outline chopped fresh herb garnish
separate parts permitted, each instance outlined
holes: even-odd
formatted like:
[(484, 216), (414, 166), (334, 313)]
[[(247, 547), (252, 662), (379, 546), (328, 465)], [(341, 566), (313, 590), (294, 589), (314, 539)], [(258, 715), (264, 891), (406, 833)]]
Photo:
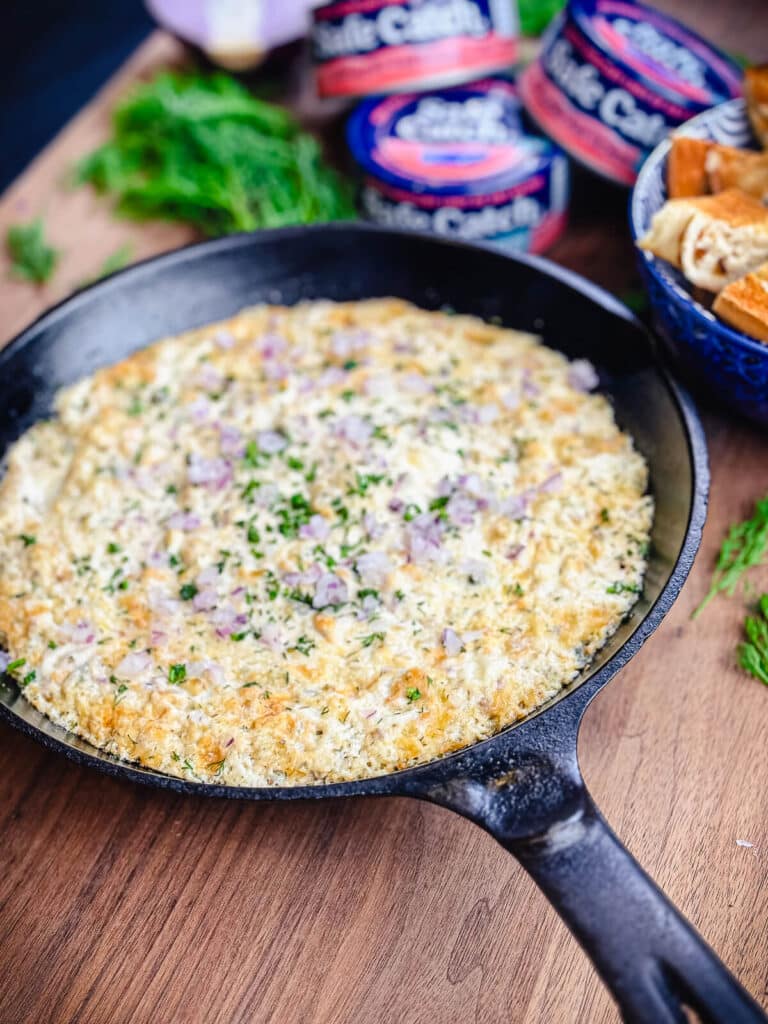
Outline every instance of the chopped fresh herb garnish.
[(171, 684), (181, 684), (186, 678), (187, 672), (186, 665), (182, 663), (178, 663), (170, 665), (168, 673), (168, 679)]
[(380, 594), (379, 590), (371, 588), (363, 588), (358, 591), (358, 598), (362, 600), (368, 597), (380, 598)]
[(49, 640), (47, 644), (48, 648), (52, 650), (53, 650), (57, 649), (58, 645), (55, 641), (51, 640)]
[(632, 593), (640, 593), (641, 587), (637, 584), (631, 583), (627, 583), (620, 581), (616, 581), (608, 586), (606, 589), (606, 593), (611, 594)]
[(134, 396), (126, 411), (131, 416), (139, 416), (144, 410), (143, 404), (138, 396)]
[(295, 650), (307, 656), (308, 656), (310, 652), (316, 645), (312, 639), (304, 635), (303, 635), (298, 638), (293, 646), (288, 650)]
[(311, 483), (315, 481), (316, 477), (318, 463), (314, 462), (309, 471), (305, 475), (305, 480), (307, 483)]
[(743, 574), (749, 569), (762, 563), (768, 546), (768, 496), (756, 502), (754, 513), (750, 519), (732, 526), (722, 544), (716, 564), (710, 589), (702, 602), (694, 612), (693, 617), (698, 616), (717, 594), (723, 592), (728, 596), (732, 596)]
[(213, 769), (215, 775), (217, 776), (222, 774), (224, 767), (226, 763), (226, 757), (221, 759), (210, 763), (205, 766), (208, 768)]
[(413, 702), (420, 699), (422, 695), (420, 690), (414, 687), (406, 689), (405, 694), (408, 701), (412, 703)]
[(416, 518), (422, 511), (418, 505), (414, 503), (407, 504), (403, 513), (403, 517), (406, 522), (409, 522)]
[(252, 440), (247, 443), (243, 459), (246, 465), (252, 468), (261, 468), (268, 460), (269, 456), (261, 452), (256, 441)]
[(356, 481), (354, 485), (349, 488), (347, 493), (350, 495), (357, 495), (364, 496), (371, 485), (378, 484), (385, 478), (385, 474), (366, 474), (356, 473)]
[(512, 588), (514, 595), (520, 597), (524, 596), (524, 591), (520, 583), (518, 581)]
[(357, 393), (351, 389), (347, 389), (341, 392), (341, 398), (346, 402), (350, 402), (355, 398)]
[(245, 639), (248, 634), (248, 631), (242, 631), (244, 632), (234, 633), (230, 634), (230, 638), (232, 641), (239, 642)]
[(359, 364), (357, 360), (351, 359), (347, 359), (342, 365), (344, 370), (350, 371), (358, 367)]
[(289, 468), (296, 470), (304, 470), (304, 464), (302, 460), (297, 458), (293, 456), (289, 456), (286, 458), (286, 462)]
[(169, 556), (169, 565), (174, 568), (180, 566), (181, 562), (180, 558), (176, 554), (172, 553)]
[(430, 502), (428, 507), (430, 511), (440, 511), (440, 518), (448, 518), (445, 509), (449, 501), (449, 496), (441, 496), (434, 499)]
[(36, 536), (21, 533), (18, 538), (23, 542), (24, 547), (28, 547), (34, 545), (37, 541)]
[(106, 549), (108, 554), (116, 554), (122, 551), (121, 546), (114, 542), (109, 542)]
[(198, 587), (193, 583), (187, 583), (180, 586), (179, 595), (182, 600), (187, 601), (192, 600), (198, 593)]
[(375, 632), (359, 638), (363, 648), (369, 648), (375, 643), (382, 643), (385, 638), (385, 633), (381, 632)]
[(763, 594), (758, 602), (758, 615), (754, 617), (747, 617), (745, 624), (745, 631), (748, 640), (739, 646), (738, 659), (740, 666), (768, 687), (768, 594)]
[(12, 261), (10, 270), (14, 276), (25, 279), (37, 284), (42, 284), (49, 280), (55, 269), (60, 253), (45, 242), (43, 221), (38, 218), (30, 223), (15, 225), (9, 228), (6, 237), (6, 243)]
[(26, 658), (20, 658), (10, 662), (6, 667), (5, 671), (10, 674), (22, 667), (26, 664)]
[(26, 686), (35, 680), (36, 676), (36, 671), (32, 670), (24, 676), (21, 682), (21, 686)]
[(165, 492), (170, 495), (174, 495), (178, 493), (178, 489), (175, 484), (171, 483), (166, 486)]
[(258, 530), (252, 522), (248, 525), (246, 534), (248, 542), (251, 544), (258, 544), (261, 538)]
[(267, 588), (267, 595), (270, 600), (275, 600), (279, 594), (279, 584), (275, 575), (270, 571), (266, 572)]
[(405, 596), (405, 592), (399, 589), (397, 590), (396, 590), (394, 595), (398, 601), (400, 601), (404, 600)]
[(602, 508), (600, 512), (600, 517), (602, 522), (606, 523), (610, 522), (610, 513), (608, 508)]
[(117, 585), (117, 589), (121, 591), (126, 591), (129, 587), (129, 581), (126, 579), (122, 579)]
[(260, 685), (258, 681), (250, 681), (244, 684), (243, 684), (241, 688), (248, 688)]

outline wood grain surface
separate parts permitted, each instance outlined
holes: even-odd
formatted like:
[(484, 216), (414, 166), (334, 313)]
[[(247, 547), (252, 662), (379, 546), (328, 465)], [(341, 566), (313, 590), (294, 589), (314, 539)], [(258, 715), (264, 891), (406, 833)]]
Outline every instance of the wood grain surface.
[[(602, 1024), (617, 1021), (616, 1010), (578, 946), (517, 863), (479, 829), (446, 811), (402, 798), (275, 806), (184, 798), (121, 783), (78, 768), (4, 726), (0, 728), (0, 958), (0, 1024), (188, 1024), (233, 1022), (295, 1024)], [(726, 527), (768, 491), (768, 437), (746, 426), (706, 410), (713, 478), (710, 514), (702, 550), (681, 598), (656, 635), (589, 708), (579, 742), (587, 784), (619, 835), (762, 1004), (768, 1007), (768, 690), (733, 667), (746, 598), (720, 599), (695, 623), (689, 614), (706, 590), (713, 559)], [(0, 199), (0, 229), (41, 212), (64, 255), (53, 284), (42, 289), (10, 281), (1, 264), (2, 334), (7, 337), (98, 269), (103, 259), (128, 239), (136, 258), (177, 246), (192, 236), (168, 225), (139, 226), (113, 219), (105, 201), (65, 184), (72, 161), (105, 136), (110, 104), (125, 85), (154, 68), (181, 59), (180, 46), (158, 33)], [(625, 215), (626, 196), (581, 177), (576, 186), (573, 224), (551, 256), (618, 292), (636, 285)], [(766, 59), (768, 12), (761, 0), (732, 4), (667, 2), (662, 6), (686, 17), (725, 47)], [(753, 573), (754, 585), (768, 591), (768, 567)]]

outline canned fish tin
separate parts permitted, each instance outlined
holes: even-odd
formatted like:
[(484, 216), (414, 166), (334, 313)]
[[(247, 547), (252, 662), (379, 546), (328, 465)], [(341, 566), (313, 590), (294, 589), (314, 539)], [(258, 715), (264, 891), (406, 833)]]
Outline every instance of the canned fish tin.
[(577, 160), (608, 179), (631, 186), (645, 157), (668, 132), (703, 110), (740, 94), (741, 73), (738, 67), (706, 41), (663, 13), (630, 0), (571, 0), (544, 36), (540, 57), (524, 71), (520, 81), (520, 96), (527, 110), (542, 129)]
[(343, 0), (334, 0), (318, 5), (313, 12), (312, 40), (318, 90), (321, 96), (363, 95), (428, 88), (462, 82), (509, 67), (515, 59), (517, 44), (517, 17), (515, 0)]
[(541, 252), (554, 242), (565, 226), (569, 186), (568, 162), (564, 155), (551, 141), (526, 135), (521, 124), (521, 109), (513, 83), (500, 79), (490, 79), (433, 93), (375, 97), (363, 102), (352, 114), (348, 123), (348, 141), (353, 155), (366, 174), (360, 199), (367, 218), (388, 226), (428, 231), (464, 240), (496, 242), (518, 251)]

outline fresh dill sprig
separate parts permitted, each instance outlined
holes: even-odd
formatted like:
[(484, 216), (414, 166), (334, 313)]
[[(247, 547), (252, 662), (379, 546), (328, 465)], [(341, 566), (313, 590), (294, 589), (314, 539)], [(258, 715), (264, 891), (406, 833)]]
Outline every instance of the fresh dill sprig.
[(12, 260), (11, 271), (14, 276), (39, 284), (43, 284), (50, 279), (58, 262), (59, 252), (47, 243), (44, 236), (44, 227), (41, 217), (26, 224), (12, 225), (8, 230), (6, 238), (7, 247)]
[(354, 218), (353, 196), (347, 183), (325, 162), (317, 139), (303, 130), (286, 108), (258, 99), (232, 77), (223, 73), (165, 72), (134, 89), (114, 110), (112, 139), (78, 163), (76, 179), (116, 198), (118, 213), (139, 220), (156, 218), (187, 223), (212, 236), (291, 224)]
[(768, 496), (756, 502), (754, 515), (748, 520), (732, 525), (721, 547), (709, 591), (702, 602), (693, 613), (693, 617), (697, 617), (717, 594), (723, 592), (728, 596), (732, 596), (739, 581), (746, 570), (762, 563), (768, 547)]
[(759, 615), (754, 617), (747, 617), (745, 624), (745, 631), (748, 640), (740, 645), (738, 653), (739, 665), (768, 687), (768, 594), (763, 594), (759, 600), (758, 605)]

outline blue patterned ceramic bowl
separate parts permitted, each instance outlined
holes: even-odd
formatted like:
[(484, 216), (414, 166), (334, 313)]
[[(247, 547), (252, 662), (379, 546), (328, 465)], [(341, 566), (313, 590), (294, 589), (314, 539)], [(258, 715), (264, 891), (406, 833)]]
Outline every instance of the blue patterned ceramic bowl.
[[(735, 411), (768, 427), (768, 346), (726, 325), (692, 297), (689, 286), (679, 271), (638, 248), (639, 266), (648, 292), (655, 328), (680, 372)], [(666, 167), (670, 144), (668, 138), (656, 147), (643, 165), (632, 193), (630, 204), (630, 226), (635, 241), (648, 230), (652, 216), (666, 201)], [(726, 102), (702, 113), (684, 124), (677, 132), (734, 146), (754, 148), (755, 142), (747, 118), (744, 100), (738, 99)]]

